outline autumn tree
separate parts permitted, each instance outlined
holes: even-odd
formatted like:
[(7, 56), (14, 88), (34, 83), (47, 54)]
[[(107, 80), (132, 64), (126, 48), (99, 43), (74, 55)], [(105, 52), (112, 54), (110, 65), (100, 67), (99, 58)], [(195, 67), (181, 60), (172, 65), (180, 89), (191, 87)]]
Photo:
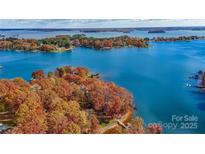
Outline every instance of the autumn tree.
[(11, 133), (16, 133), (31, 134), (35, 133), (36, 134), (42, 133), (46, 133), (47, 129), (46, 119), (46, 115), (44, 111), (43, 107), (37, 94), (33, 93), (30, 93), (20, 105), (15, 115), (16, 117), (16, 126), (12, 131), (11, 129)]
[(43, 71), (44, 70), (38, 70), (32, 73), (32, 78), (35, 79), (40, 79), (45, 77), (45, 75)]
[(161, 134), (162, 132), (162, 128), (159, 124), (153, 123), (151, 124), (149, 124), (147, 128), (147, 132), (151, 134)]
[(91, 122), (91, 133), (96, 133), (94, 134), (99, 133), (100, 126), (99, 125), (99, 121), (95, 115), (92, 115), (90, 119), (92, 120), (90, 120)]
[[(1, 111), (7, 110), (14, 115), (14, 127), (5, 132), (8, 133), (100, 133), (101, 122), (110, 122), (108, 121), (122, 118), (128, 111), (131, 112), (133, 108), (132, 103), (132, 95), (126, 90), (118, 86), (111, 82), (106, 82), (98, 78), (94, 78), (87, 68), (78, 67), (77, 69), (70, 66), (57, 68), (50, 76), (46, 77), (43, 71), (39, 70), (33, 73), (32, 76), (35, 80), (27, 82), (20, 78), (16, 78), (11, 80), (0, 80), (0, 99)], [(148, 126), (145, 132), (142, 119), (135, 119), (129, 122), (131, 126), (127, 125), (127, 129), (119, 127), (116, 128), (115, 133), (142, 133), (146, 132), (153, 133), (160, 133), (161, 131), (160, 127), (156, 126)], [(127, 37), (123, 37), (120, 39), (127, 39)]]

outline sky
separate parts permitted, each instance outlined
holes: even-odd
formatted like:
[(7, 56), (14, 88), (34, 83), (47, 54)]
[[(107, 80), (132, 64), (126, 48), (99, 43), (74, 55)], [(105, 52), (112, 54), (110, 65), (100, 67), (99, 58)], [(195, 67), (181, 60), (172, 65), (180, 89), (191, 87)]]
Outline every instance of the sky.
[(147, 20), (133, 19), (119, 19), (113, 20), (109, 19), (105, 20), (97, 19), (0, 19), (0, 28), (109, 28), (136, 27), (164, 27), (185, 26), (205, 26), (205, 19), (193, 19), (195, 20), (187, 19), (163, 19), (155, 20), (157, 19), (152, 20), (152, 19)]

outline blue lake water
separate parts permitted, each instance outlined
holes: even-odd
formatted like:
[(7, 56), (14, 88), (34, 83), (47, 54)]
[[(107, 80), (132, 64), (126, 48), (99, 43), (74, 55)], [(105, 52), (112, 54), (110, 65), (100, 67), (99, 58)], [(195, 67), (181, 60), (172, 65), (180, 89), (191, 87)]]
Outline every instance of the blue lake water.
[[(138, 109), (136, 113), (144, 118), (146, 124), (153, 122), (161, 122), (165, 125), (164, 133), (205, 133), (205, 96), (192, 93), (190, 88), (186, 86), (189, 74), (205, 69), (205, 41), (192, 41), (190, 42), (168, 42), (152, 43), (152, 47), (147, 49), (129, 48), (114, 49), (107, 51), (97, 51), (93, 49), (81, 48), (77, 48), (73, 49), (73, 52), (57, 53), (45, 53), (39, 52), (35, 53), (8, 51), (0, 51), (0, 63), (4, 68), (0, 70), (0, 78), (7, 78), (22, 77), (25, 79), (29, 80), (32, 72), (38, 69), (42, 69), (47, 72), (52, 71), (59, 66), (67, 65), (88, 67), (93, 73), (100, 73), (102, 78), (107, 81), (112, 81), (118, 85), (127, 88), (134, 96), (134, 101)], [(172, 121), (172, 115), (182, 116), (186, 115), (191, 116), (193, 115), (198, 117), (197, 125), (197, 129), (193, 126), (191, 122), (181, 121), (178, 125), (178, 129), (166, 129), (165, 124), (169, 124), (176, 123), (176, 121)], [(184, 123), (187, 125), (186, 129), (179, 128)]]

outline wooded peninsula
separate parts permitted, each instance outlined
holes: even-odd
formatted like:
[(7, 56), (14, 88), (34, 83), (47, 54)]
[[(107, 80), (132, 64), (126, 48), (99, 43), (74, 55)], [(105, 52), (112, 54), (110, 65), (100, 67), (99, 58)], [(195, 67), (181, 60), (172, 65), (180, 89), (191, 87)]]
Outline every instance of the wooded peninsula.
[(71, 51), (73, 48), (78, 47), (92, 48), (98, 50), (108, 50), (114, 48), (131, 47), (142, 48), (146, 48), (150, 47), (149, 42), (168, 42), (183, 41), (200, 40), (204, 40), (205, 38), (204, 36), (191, 36), (169, 37), (156, 37), (149, 39), (151, 38), (143, 38), (124, 36), (115, 37), (107, 38), (102, 38), (86, 37), (86, 35), (82, 34), (77, 34), (72, 36), (66, 35), (59, 35), (55, 37), (40, 39), (23, 39), (8, 37), (10, 38), (4, 38), (0, 39), (0, 49), (3, 50), (14, 50), (33, 51), (31, 52), (39, 51), (54, 52), (58, 52)]
[(74, 68), (70, 66), (65, 66), (56, 69), (54, 72), (50, 72), (46, 75), (42, 70), (38, 70), (32, 73), (32, 80), (28, 82), (21, 78), (7, 79), (0, 79), (0, 122), (7, 125), (9, 127), (0, 133), (28, 134), (57, 133), (138, 133), (162, 133), (162, 129), (160, 125), (154, 124), (145, 125), (142, 118), (138, 117), (134, 117), (134, 113), (133, 98), (130, 92), (121, 87), (118, 86), (111, 82), (106, 82), (100, 79), (99, 74), (91, 74), (87, 68), (81, 67)]
[(67, 35), (60, 35), (52, 38), (38, 39), (27, 39), (7, 38), (2, 38), (0, 41), (0, 49), (5, 50), (20, 50), (31, 51), (35, 51), (40, 50), (38, 51), (57, 52), (68, 51), (75, 47), (80, 47), (93, 48), (99, 50), (106, 50), (114, 48), (129, 47), (147, 48), (148, 46), (148, 42), (146, 39), (138, 38), (132, 38), (127, 36), (123, 36), (110, 38), (99, 38), (87, 37), (84, 35), (75, 35), (71, 36)]

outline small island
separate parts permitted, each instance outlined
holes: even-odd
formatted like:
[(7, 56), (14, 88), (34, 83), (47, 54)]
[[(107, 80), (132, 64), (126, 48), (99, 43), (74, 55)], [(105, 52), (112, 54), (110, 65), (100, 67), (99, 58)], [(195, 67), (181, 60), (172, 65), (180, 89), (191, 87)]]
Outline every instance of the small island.
[(154, 37), (151, 39), (150, 40), (150, 41), (157, 42), (170, 42), (185, 41), (200, 40), (204, 40), (205, 38), (205, 36), (181, 36), (177, 37)]
[(93, 133), (162, 133), (162, 128), (156, 124), (146, 126), (143, 122), (143, 119), (139, 117), (134, 117), (133, 96), (125, 89), (118, 86), (111, 82), (105, 82), (99, 78), (99, 74), (95, 75), (92, 75), (87, 68), (80, 67), (74, 68), (70, 66), (65, 66), (56, 69), (54, 72), (50, 72), (46, 76), (42, 70), (38, 70), (32, 73), (32, 80), (28, 82), (21, 78), (7, 79), (0, 79), (0, 123), (6, 124), (7, 128), (0, 133), (19, 134), (42, 134), (46, 133), (50, 134), (69, 133), (69, 134), (84, 133), (88, 134)]
[(191, 36), (169, 37), (160, 37), (146, 38), (130, 37), (126, 35), (124, 36), (106, 38), (102, 38), (86, 37), (86, 35), (82, 34), (77, 34), (72, 36), (66, 35), (58, 35), (55, 37), (40, 39), (21, 39), (9, 37), (10, 38), (4, 38), (0, 39), (0, 49), (3, 50), (12, 50), (29, 51), (34, 52), (38, 51), (53, 52), (61, 52), (70, 51), (74, 48), (77, 47), (92, 48), (96, 50), (109, 50), (115, 48), (131, 47), (142, 48), (146, 48), (150, 47), (149, 42), (170, 42), (183, 41), (200, 40), (204, 40), (205, 36)]
[(165, 30), (155, 29), (151, 29), (153, 30), (149, 30), (148, 33), (166, 33), (166, 31)]

